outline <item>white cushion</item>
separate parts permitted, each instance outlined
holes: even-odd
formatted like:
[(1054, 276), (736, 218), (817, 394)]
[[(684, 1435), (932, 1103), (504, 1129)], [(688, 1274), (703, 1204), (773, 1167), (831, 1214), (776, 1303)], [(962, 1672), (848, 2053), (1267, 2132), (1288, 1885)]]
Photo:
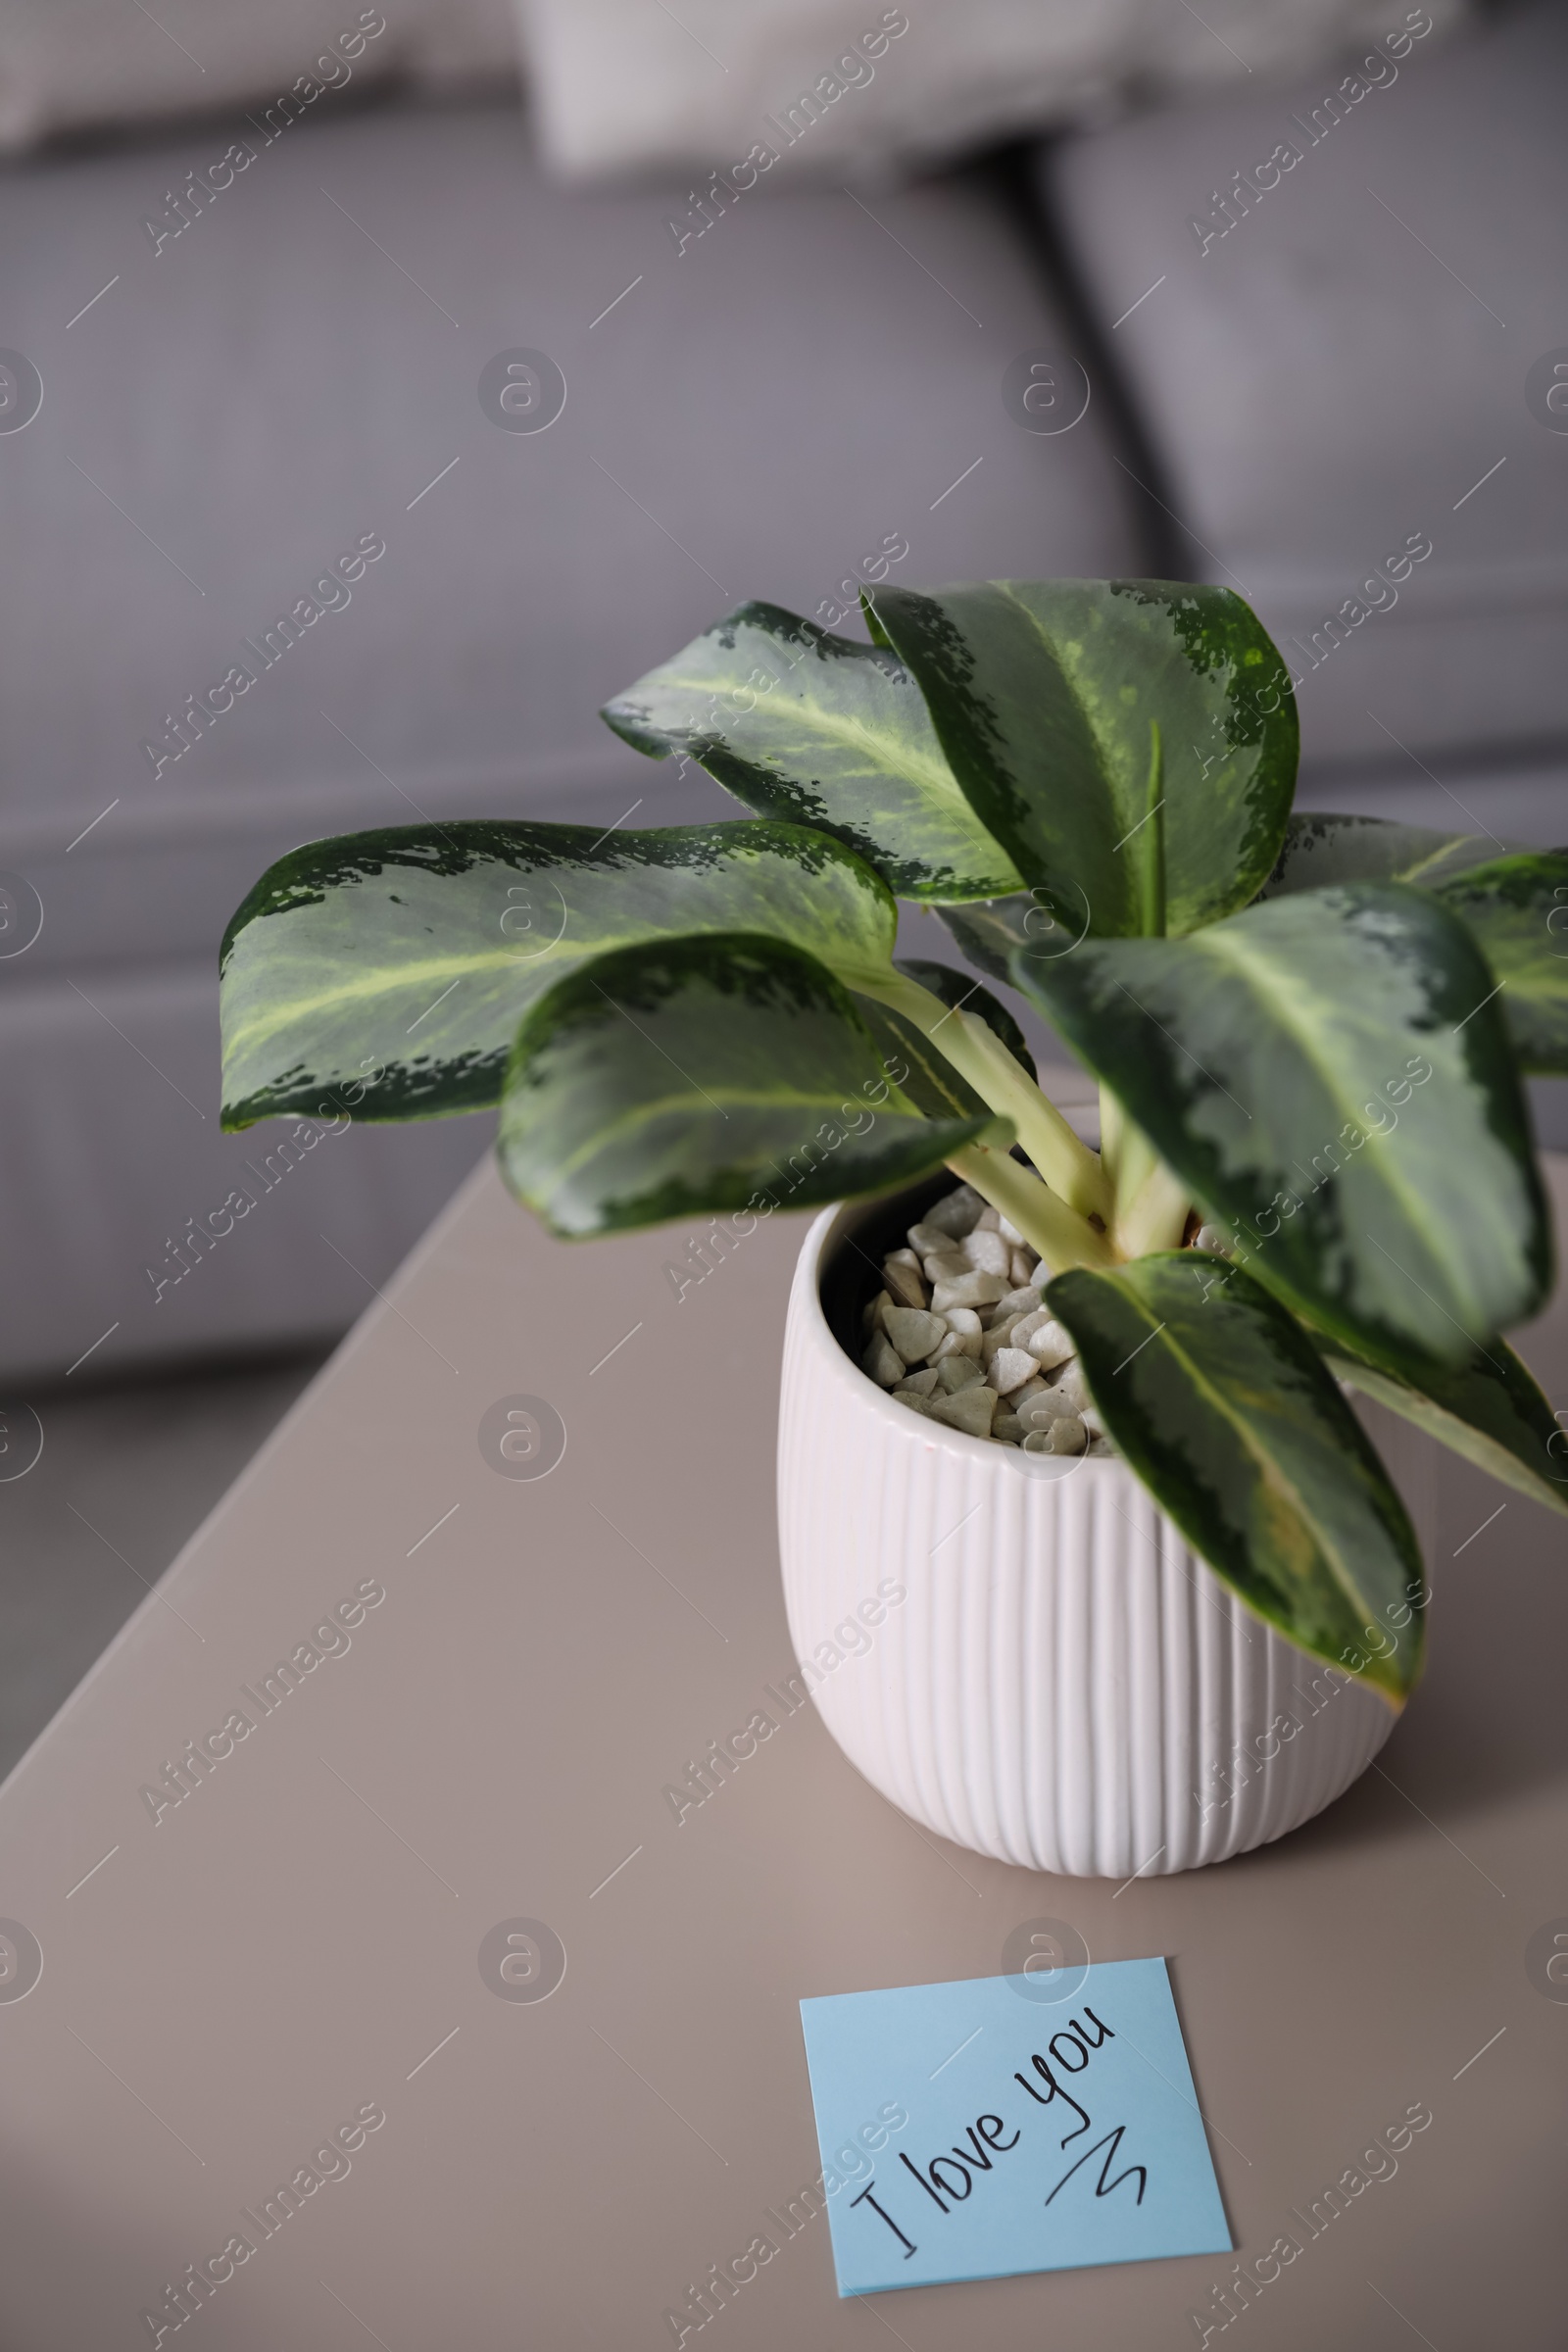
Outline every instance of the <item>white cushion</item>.
[[(1568, 212), (1568, 17), (1546, 6), (1446, 45), (1419, 41), (1329, 127), (1340, 74), (1322, 71), (1290, 91), (1161, 117), (1066, 146), (1047, 170), (1096, 306), (1165, 466), (1165, 496), (1187, 525), (1192, 575), (1234, 583), (1250, 596), (1298, 672), (1305, 756), (1405, 762), (1461, 747), (1521, 746), (1568, 737), (1568, 666), (1560, 657), (1568, 589), (1561, 494), (1568, 443), (1526, 407), (1526, 374), (1540, 356), (1568, 342), (1561, 298), (1561, 224)], [(1366, 586), (1412, 536), (1433, 550), (1400, 580)], [(1279, 184), (1233, 204), (1231, 227), (1214, 203), (1238, 172)], [(1386, 608), (1355, 621), (1351, 600)]]
[[(906, 9), (865, 0), (689, 0), (672, 10), (652, 0), (518, 0), (526, 15), (531, 84), (548, 155), (570, 175), (623, 175), (637, 170), (724, 174), (760, 149), (759, 168), (781, 175), (862, 176), (1033, 129), (1103, 119), (1126, 104), (1298, 72), (1348, 40), (1370, 38), (1390, 21), (1389, 0), (1206, 0), (1201, 12), (1164, 0), (922, 0)], [(1432, 0), (1432, 19), (1446, 24), (1464, 14), (1465, 0)]]
[(401, 83), (431, 89), (514, 78), (517, 68), (518, 25), (512, 0), (400, 0), (390, 16), (351, 0), (327, 14), (318, 0), (160, 0), (152, 11), (116, 0), (7, 0), (0, 67), (0, 148), (17, 148), (66, 132), (169, 119), (222, 108), (264, 109), (290, 93), (329, 118), (338, 92), (353, 82), (357, 90)]

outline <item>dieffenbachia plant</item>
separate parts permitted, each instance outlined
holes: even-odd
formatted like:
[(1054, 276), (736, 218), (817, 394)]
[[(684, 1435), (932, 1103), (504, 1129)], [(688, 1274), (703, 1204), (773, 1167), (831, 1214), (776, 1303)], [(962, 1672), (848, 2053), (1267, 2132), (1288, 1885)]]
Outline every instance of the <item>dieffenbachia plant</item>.
[[(1520, 1072), (1568, 1070), (1568, 858), (1352, 817), (1292, 816), (1298, 732), (1288, 673), (1250, 609), (1225, 588), (1069, 580), (874, 593), (861, 644), (759, 602), (744, 606), (612, 702), (603, 715), (637, 750), (695, 759), (753, 813), (745, 820), (632, 832), (516, 821), (402, 827), (311, 844), (270, 869), (235, 914), (221, 952), (226, 1127), (280, 1113), (420, 1119), (498, 1103), (504, 1176), (558, 1235), (581, 1237), (765, 1203), (817, 1204), (952, 1168), (1004, 1213), (1053, 1269), (1046, 1301), (1074, 1338), (1104, 1425), (1128, 1463), (1217, 1574), (1298, 1644), (1402, 1699), (1419, 1672), (1425, 1585), (1410, 1524), (1341, 1391), (1355, 1386), (1550, 1508), (1568, 1510), (1568, 1436), (1500, 1332), (1533, 1313), (1550, 1287), (1550, 1239)], [(978, 979), (894, 955), (898, 898), (937, 909), (972, 964), (1045, 1012), (1101, 1080), (1101, 1150), (1090, 1150), (1039, 1089), (1013, 1018)]]

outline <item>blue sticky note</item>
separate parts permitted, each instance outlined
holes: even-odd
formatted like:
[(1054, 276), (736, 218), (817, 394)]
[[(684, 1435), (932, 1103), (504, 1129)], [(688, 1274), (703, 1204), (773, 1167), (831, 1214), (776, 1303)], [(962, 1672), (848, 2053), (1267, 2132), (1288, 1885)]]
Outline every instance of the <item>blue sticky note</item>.
[(1228, 2250), (1232, 2245), (1163, 1959), (1094, 1963), (1072, 1972), (1070, 1993), (1026, 1977), (1000, 1977), (804, 1999), (801, 2008), (840, 2294)]

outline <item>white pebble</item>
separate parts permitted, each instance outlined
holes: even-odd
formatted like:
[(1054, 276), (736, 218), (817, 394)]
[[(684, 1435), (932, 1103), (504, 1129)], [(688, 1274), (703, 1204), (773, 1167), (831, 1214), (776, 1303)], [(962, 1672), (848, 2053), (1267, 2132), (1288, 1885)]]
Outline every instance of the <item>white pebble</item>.
[(883, 1276), (886, 1287), (900, 1304), (911, 1308), (923, 1308), (927, 1302), (927, 1291), (921, 1276), (919, 1262), (912, 1251), (904, 1251), (890, 1256), (884, 1261)]
[(923, 1394), (906, 1386), (903, 1386), (892, 1391), (893, 1399), (923, 1415), (927, 1410), (927, 1399)]
[(998, 1354), (1012, 1346), (1006, 1327), (987, 1332), (981, 1340), (980, 1358), (989, 1378)]
[(1000, 1234), (978, 1227), (962, 1245), (963, 1254), (971, 1270), (997, 1275), (1004, 1278), (1008, 1276), (1010, 1253)]
[(955, 1394), (934, 1398), (925, 1409), (932, 1419), (974, 1436), (989, 1436), (997, 1403), (996, 1394), (983, 1382), (978, 1381)]
[(923, 1260), (923, 1268), (926, 1280), (933, 1284), (959, 1280), (973, 1270), (965, 1256), (956, 1251), (929, 1253)]
[(1025, 1344), (1041, 1368), (1049, 1369), (1065, 1362), (1075, 1354), (1075, 1342), (1059, 1322), (1050, 1318), (1031, 1334)]
[(956, 1248), (956, 1238), (944, 1229), (928, 1222), (919, 1222), (907, 1229), (906, 1239), (909, 1250), (922, 1258), (939, 1253), (954, 1251)]
[(867, 1335), (874, 1329), (879, 1327), (882, 1310), (894, 1304), (890, 1294), (884, 1289), (868, 1303), (862, 1312), (862, 1332)]
[(926, 1211), (925, 1223), (956, 1239), (966, 1236), (980, 1218), (986, 1205), (980, 1195), (967, 1185), (960, 1185)]
[(958, 1280), (937, 1282), (933, 1289), (932, 1307), (938, 1314), (959, 1306), (975, 1308), (995, 1303), (1005, 1294), (1006, 1286), (1002, 1277), (982, 1272), (969, 1272)]
[(1026, 1428), (1043, 1429), (1059, 1419), (1073, 1416), (1074, 1408), (1054, 1389), (1042, 1388), (1027, 1398), (1016, 1396), (1012, 1399), (1014, 1409)]
[(999, 1412), (993, 1423), (991, 1433), (993, 1439), (1015, 1446), (1020, 1445), (1025, 1433), (1024, 1425), (1011, 1412)]
[(1009, 1254), (1009, 1278), (1016, 1284), (1024, 1284), (1029, 1282), (1039, 1262), (1034, 1252), (1027, 1249), (1014, 1248)]
[(883, 1327), (887, 1337), (905, 1364), (920, 1362), (929, 1356), (946, 1336), (946, 1327), (941, 1317), (921, 1309), (892, 1307), (883, 1314)]
[(1228, 1249), (1228, 1238), (1221, 1228), (1206, 1224), (1200, 1227), (1194, 1240), (1193, 1247), (1211, 1252), (1226, 1253)]
[(908, 1373), (900, 1385), (901, 1390), (909, 1390), (923, 1396), (930, 1396), (938, 1386), (938, 1371), (934, 1366)]
[(979, 1359), (983, 1343), (979, 1314), (974, 1309), (959, 1307), (947, 1310), (944, 1317), (953, 1346), (944, 1341), (937, 1350), (938, 1355), (959, 1352)]
[(904, 1379), (905, 1363), (882, 1333), (878, 1332), (872, 1338), (861, 1358), (862, 1367), (879, 1386), (890, 1390)]
[(1024, 1247), (1023, 1236), (1004, 1216), (999, 1216), (998, 1229), (1003, 1239), (1011, 1247)]
[(956, 1394), (983, 1378), (980, 1366), (967, 1354), (956, 1350), (942, 1359), (936, 1368), (939, 1388), (946, 1394)]
[(999, 1232), (1002, 1220), (1000, 1211), (988, 1204), (984, 1206), (977, 1220), (977, 1228)]
[(1028, 1351), (1007, 1347), (997, 1350), (990, 1368), (990, 1383), (1002, 1396), (1009, 1395), (1032, 1377), (1037, 1369), (1034, 1360)]
[(1027, 1284), (1007, 1291), (990, 1314), (990, 1327), (995, 1328), (1003, 1321), (1027, 1313), (1038, 1312), (1040, 1304), (1039, 1292)]
[(940, 1343), (931, 1359), (932, 1363), (939, 1363), (956, 1354), (978, 1361), (980, 1342), (971, 1335), (959, 1332), (949, 1332), (946, 1338)]
[(1077, 1455), (1085, 1451), (1089, 1440), (1083, 1422), (1073, 1415), (1053, 1422), (1048, 1428), (1031, 1430), (1022, 1442), (1024, 1450), (1047, 1455)]

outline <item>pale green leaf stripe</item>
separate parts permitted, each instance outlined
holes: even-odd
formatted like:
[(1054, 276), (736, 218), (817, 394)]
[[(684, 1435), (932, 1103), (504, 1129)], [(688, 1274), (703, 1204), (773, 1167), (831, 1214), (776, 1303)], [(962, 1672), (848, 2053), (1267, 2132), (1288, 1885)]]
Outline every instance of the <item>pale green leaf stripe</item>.
[(1148, 1323), (1152, 1336), (1148, 1344), (1154, 1352), (1166, 1357), (1229, 1428), (1254, 1465), (1261, 1484), (1287, 1498), (1308, 1531), (1346, 1597), (1358, 1610), (1365, 1600), (1344, 1544), (1320, 1513), (1316, 1490), (1296, 1481), (1263, 1443), (1253, 1427), (1172, 1332), (1168, 1323), (1161, 1323), (1129, 1283), (1103, 1272), (1096, 1278), (1113, 1283), (1122, 1298)]
[[(1240, 921), (1194, 935), (1189, 948), (1241, 981), (1267, 1009), (1323, 1090), (1331, 1118), (1362, 1128), (1370, 1073), (1404, 1035), (1421, 1037), (1422, 1056), (1468, 1091), (1471, 1061), (1462, 1029), (1448, 1021), (1427, 1028), (1437, 1005), (1431, 981), (1413, 962), (1383, 958), (1366, 999), (1350, 984), (1348, 967), (1321, 955), (1314, 967), (1287, 932), (1279, 955), (1266, 937)], [(1369, 1189), (1375, 1181), (1394, 1206), (1387, 1234), (1419, 1244), (1424, 1264), (1453, 1297), (1467, 1298), (1456, 1327), (1472, 1340), (1493, 1328), (1493, 1300), (1518, 1276), (1521, 1230), (1528, 1227), (1530, 1205), (1515, 1155), (1479, 1122), (1460, 1152), (1435, 1145), (1416, 1159), (1369, 1138), (1353, 1165)]]
[(1542, 1295), (1549, 1260), (1544, 1203), (1530, 1152), (1527, 1119), (1489, 971), (1465, 927), (1433, 899), (1406, 886), (1355, 883), (1271, 901), (1182, 941), (1091, 942), (1052, 962), (1012, 954), (1013, 977), (1060, 1025), (1200, 1199), (1234, 1224), (1236, 1248), (1268, 1284), (1352, 1344), (1407, 1361), (1458, 1363), (1476, 1342), (1527, 1314)]
[[(1420, 1557), (1409, 1523), (1372, 1448), (1298, 1323), (1257, 1282), (1212, 1253), (1182, 1250), (1153, 1254), (1114, 1271), (1067, 1273), (1047, 1286), (1047, 1303), (1073, 1335), (1100, 1412), (1124, 1456), (1187, 1538), (1249, 1606), (1311, 1653), (1343, 1665), (1364, 1623), (1384, 1605), (1421, 1589)], [(1398, 1704), (1419, 1670), (1419, 1636), (1399, 1655), (1363, 1662), (1363, 1675)]]
[[(661, 1097), (640, 1098), (605, 1117), (589, 1137), (552, 1162), (553, 1178), (565, 1186), (581, 1167), (610, 1151), (617, 1140), (655, 1128), (665, 1116), (692, 1117), (695, 1096), (702, 1097), (720, 1117), (727, 1118), (730, 1112), (789, 1115), (797, 1111), (804, 1114), (803, 1125), (809, 1133), (808, 1122), (824, 1121), (840, 1107), (843, 1090), (830, 1088), (810, 1092), (786, 1086), (768, 1089), (746, 1089), (714, 1080), (721, 1092), (714, 1096), (696, 1082)], [(966, 1116), (961, 1107), (947, 1112), (956, 1120)]]
[[(237, 915), (226, 953), (221, 990), (226, 1117), (236, 1125), (276, 1110), (315, 1109), (321, 1095), (346, 1095), (361, 1118), (435, 1115), (494, 1102), (517, 1025), (531, 1004), (585, 958), (654, 939), (743, 928), (803, 946), (855, 985), (887, 973), (898, 914), (886, 884), (840, 844), (784, 823), (744, 821), (597, 836), (582, 827), (475, 823), (427, 834), (412, 827), (311, 846), (274, 867)], [(357, 1086), (377, 1070), (362, 1101)]]
[(849, 993), (824, 964), (792, 945), (757, 934), (732, 933), (656, 941), (596, 959), (564, 978), (536, 1004), (519, 1029), (503, 1099), (499, 1151), (508, 1184), (565, 1237), (625, 1230), (681, 1216), (743, 1206), (759, 1192), (804, 1204), (905, 1180), (932, 1169), (988, 1122), (990, 1115), (920, 1117), (902, 1091), (903, 1063), (884, 1057)]
[(657, 757), (685, 751), (753, 810), (823, 829), (868, 859), (899, 894), (918, 900), (970, 899), (1018, 889), (1016, 869), (978, 819), (951, 771), (917, 688), (894, 656), (879, 648), (829, 633), (773, 605), (745, 605), (606, 706), (606, 722), (637, 748)]
[[(1267, 1007), (1323, 1088), (1331, 1119), (1341, 1118), (1341, 1126), (1359, 1119), (1359, 1097), (1364, 1097), (1363, 1061), (1340, 1057), (1330, 1048), (1335, 1032), (1365, 1025), (1364, 1009), (1342, 996), (1316, 990), (1298, 962), (1283, 966), (1249, 936), (1229, 927), (1197, 934), (1189, 944), (1195, 951), (1242, 980)], [(1434, 1224), (1428, 1190), (1402, 1162), (1384, 1153), (1375, 1163), (1385, 1187), (1400, 1205), (1405, 1223), (1419, 1231)], [(1426, 1237), (1433, 1256), (1440, 1257), (1445, 1237), (1440, 1227)], [(1384, 1042), (1388, 1032), (1378, 1020), (1379, 1042)]]
[(919, 682), (955, 774), (977, 814), (1071, 933), (1112, 938), (1141, 932), (1150, 841), (1145, 822), (1155, 723), (1161, 740), (1167, 925), (1173, 935), (1186, 934), (1245, 905), (1267, 878), (1280, 850), (1294, 784), (1298, 731), (1286, 673), (1261, 625), (1241, 599), (1224, 589), (1164, 581), (987, 581), (923, 592), (887, 588), (875, 592), (875, 625)]
[[(1446, 1402), (1323, 1342), (1325, 1360), (1337, 1377), (1409, 1422), (1516, 1492), (1564, 1516), (1568, 1516), (1568, 1436), (1551, 1417), (1550, 1408), (1522, 1364), (1501, 1340), (1491, 1339), (1483, 1361), (1500, 1366), (1502, 1375), (1485, 1384), (1492, 1394), (1465, 1397), (1468, 1410), (1460, 1411), (1457, 1400), (1469, 1385), (1461, 1372), (1450, 1383), (1454, 1398)], [(1524, 1397), (1507, 1394), (1511, 1381), (1523, 1387)], [(1492, 1427), (1471, 1416), (1485, 1409)], [(1538, 1470), (1526, 1457), (1526, 1449), (1541, 1462)], [(1526, 1419), (1525, 1406), (1535, 1408)]]
[(1466, 925), (1480, 945), (1501, 992), (1498, 1001), (1522, 1068), (1541, 1074), (1568, 1074), (1568, 850), (1524, 853), (1490, 861), (1441, 886), (1436, 894)]
[(1428, 889), (1504, 854), (1504, 845), (1482, 833), (1450, 833), (1365, 816), (1299, 810), (1291, 815), (1277, 863), (1260, 895), (1267, 899), (1350, 881), (1399, 882)]

